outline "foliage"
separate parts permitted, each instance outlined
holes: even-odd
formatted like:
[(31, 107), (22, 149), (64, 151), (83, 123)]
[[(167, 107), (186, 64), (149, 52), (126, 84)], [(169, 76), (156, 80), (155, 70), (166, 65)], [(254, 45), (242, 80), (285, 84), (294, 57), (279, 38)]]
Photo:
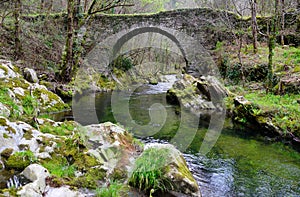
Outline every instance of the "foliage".
[(152, 189), (156, 191), (165, 191), (169, 190), (173, 188), (171, 181), (164, 177), (165, 169), (166, 171), (167, 166), (165, 166), (169, 156), (169, 149), (160, 149), (158, 150), (153, 148), (149, 148), (143, 152), (141, 156), (136, 160), (135, 165), (133, 171), (130, 176), (129, 181), (129, 185), (139, 189), (139, 190), (148, 192)]
[(54, 126), (50, 124), (52, 123), (46, 123), (42, 125), (40, 125), (40, 131), (44, 133), (48, 133), (56, 135), (65, 136), (71, 134), (72, 132), (76, 127), (74, 123), (75, 122), (71, 122), (65, 121), (67, 122), (64, 122), (58, 126)]
[(26, 115), (32, 115), (34, 114), (36, 109), (37, 109), (38, 104), (37, 100), (33, 97), (29, 95), (26, 95), (22, 101), (22, 103), (23, 109)]
[(96, 189), (96, 196), (99, 197), (119, 197), (123, 196), (121, 194), (125, 187), (123, 186), (125, 185), (115, 182), (111, 182), (108, 188), (105, 187), (99, 188)]
[(8, 88), (1, 87), (0, 90), (0, 103), (1, 103), (8, 106), (8, 107), (12, 109), (11, 110), (13, 114), (11, 115), (15, 116), (19, 116), (19, 112), (20, 113), (18, 105), (16, 105), (13, 99), (9, 96), (8, 92)]
[(133, 67), (134, 66), (132, 61), (131, 59), (127, 57), (120, 56), (116, 58), (110, 65), (112, 68), (116, 68), (121, 70), (123, 71), (127, 71)]

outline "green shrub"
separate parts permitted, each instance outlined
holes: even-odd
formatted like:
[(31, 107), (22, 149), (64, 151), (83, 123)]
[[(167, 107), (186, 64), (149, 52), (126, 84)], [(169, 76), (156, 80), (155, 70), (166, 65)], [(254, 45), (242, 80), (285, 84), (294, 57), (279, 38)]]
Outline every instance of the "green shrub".
[(132, 60), (129, 58), (122, 56), (120, 56), (116, 58), (110, 65), (113, 71), (113, 68), (115, 68), (119, 69), (123, 71), (126, 71), (130, 69), (134, 66)]
[(148, 192), (152, 189), (156, 191), (162, 191), (162, 192), (173, 189), (173, 186), (171, 182), (168, 178), (164, 177), (165, 170), (167, 169), (166, 164), (169, 158), (169, 149), (159, 149), (159, 150), (152, 148), (148, 148), (150, 149), (145, 150), (141, 156), (136, 160), (134, 169), (130, 176), (129, 181), (129, 185), (139, 189), (140, 191), (144, 191)]

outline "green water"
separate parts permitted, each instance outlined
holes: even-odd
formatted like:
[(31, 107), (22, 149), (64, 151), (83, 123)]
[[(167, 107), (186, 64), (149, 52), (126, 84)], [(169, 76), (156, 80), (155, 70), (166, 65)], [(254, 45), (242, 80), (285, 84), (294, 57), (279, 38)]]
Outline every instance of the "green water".
[[(200, 121), (198, 131), (193, 138), (193, 142), (189, 146), (184, 155), (191, 171), (198, 182), (203, 196), (211, 197), (230, 196), (300, 196), (300, 154), (291, 148), (280, 143), (269, 143), (264, 139), (251, 134), (251, 131), (246, 132), (233, 129), (228, 119), (215, 145), (207, 155), (200, 155), (198, 152), (208, 128), (209, 116), (206, 116)], [(142, 93), (133, 95), (129, 98), (123, 98), (129, 100), (130, 113), (134, 121), (144, 126), (150, 122), (149, 109), (152, 104), (157, 103), (161, 103), (165, 108), (167, 112), (167, 119), (162, 129), (151, 137), (141, 138), (146, 142), (163, 142), (170, 141), (176, 133), (180, 124), (181, 113), (180, 112), (180, 107), (171, 105), (166, 102), (165, 94), (145, 94)], [(116, 123), (110, 104), (110, 93), (103, 93), (96, 96), (96, 104), (97, 114), (100, 122), (111, 121)], [(141, 137), (143, 133), (133, 132)], [(127, 121), (120, 123), (126, 127)], [(189, 127), (187, 124), (186, 129), (188, 134)], [(135, 128), (128, 128), (133, 130)]]

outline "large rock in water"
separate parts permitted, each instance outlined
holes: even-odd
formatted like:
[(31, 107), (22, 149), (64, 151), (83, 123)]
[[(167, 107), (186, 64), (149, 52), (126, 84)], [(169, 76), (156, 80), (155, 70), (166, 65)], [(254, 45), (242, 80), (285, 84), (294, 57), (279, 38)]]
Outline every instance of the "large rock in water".
[[(131, 176), (129, 182), (132, 186), (137, 187), (141, 190), (148, 192), (150, 188), (157, 189), (161, 187), (166, 187), (167, 193), (160, 193), (158, 194), (154, 193), (155, 196), (162, 196), (171, 194), (171, 196), (182, 197), (188, 196), (197, 197), (201, 197), (201, 193), (198, 185), (196, 181), (191, 173), (188, 168), (185, 160), (179, 150), (176, 149), (173, 145), (167, 144), (160, 144), (155, 143), (151, 144), (147, 144), (143, 153), (137, 159), (134, 167), (132, 170)], [(147, 175), (152, 176), (158, 172), (162, 173), (162, 177), (157, 177), (155, 181), (159, 181), (160, 186), (154, 185), (149, 185), (150, 180), (147, 181)]]
[(173, 87), (169, 90), (167, 94), (167, 98), (170, 103), (177, 104), (181, 103), (184, 107), (190, 110), (198, 116), (203, 110), (219, 110), (221, 111), (225, 109), (223, 106), (223, 98), (227, 96), (228, 92), (224, 86), (213, 76), (203, 76), (198, 79), (190, 75), (185, 74), (182, 79), (174, 83)]

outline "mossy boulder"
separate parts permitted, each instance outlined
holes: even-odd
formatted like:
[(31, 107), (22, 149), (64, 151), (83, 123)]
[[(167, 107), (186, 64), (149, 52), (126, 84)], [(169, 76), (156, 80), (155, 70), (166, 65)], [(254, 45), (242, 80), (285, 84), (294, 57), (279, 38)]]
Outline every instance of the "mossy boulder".
[(189, 170), (187, 166), (186, 162), (182, 155), (173, 145), (167, 144), (147, 144), (144, 151), (136, 160), (129, 179), (129, 184), (134, 187), (138, 189), (147, 193), (154, 192), (154, 195), (163, 196), (170, 194), (176, 196), (193, 196), (197, 197), (202, 196), (198, 185), (192, 174)]
[(190, 75), (185, 74), (181, 80), (176, 81), (171, 89), (167, 93), (167, 101), (174, 104), (182, 104), (186, 108), (198, 115), (204, 111), (202, 110), (223, 110), (223, 98), (227, 96), (228, 92), (224, 86), (219, 82), (219, 80), (214, 77), (210, 76), (203, 76), (198, 79)]
[(295, 73), (290, 76), (283, 77), (280, 81), (276, 87), (277, 89), (275, 91), (280, 94), (300, 94), (300, 75), (299, 73)]
[(140, 151), (143, 149), (134, 139), (131, 134), (124, 129), (110, 122), (106, 122), (106, 123), (90, 125), (83, 128), (86, 130), (85, 135), (89, 140), (85, 143), (89, 150), (87, 153), (95, 157), (99, 161), (103, 164), (103, 168), (108, 171), (108, 173), (112, 174), (117, 171), (120, 174), (124, 174), (132, 165), (134, 158), (138, 156)]
[[(278, 108), (267, 106), (269, 107), (258, 105), (249, 101), (242, 96), (234, 97), (234, 106), (232, 112), (232, 119), (235, 126), (244, 130), (252, 132), (254, 134), (261, 134), (259, 135), (270, 137), (277, 141), (280, 140), (286, 143), (288, 142), (293, 145), (298, 150), (300, 146), (300, 138), (299, 127), (298, 122), (294, 119), (298, 119), (296, 111), (291, 111), (290, 117), (288, 117), (283, 108), (281, 112)], [(298, 104), (296, 101), (294, 103)]]

